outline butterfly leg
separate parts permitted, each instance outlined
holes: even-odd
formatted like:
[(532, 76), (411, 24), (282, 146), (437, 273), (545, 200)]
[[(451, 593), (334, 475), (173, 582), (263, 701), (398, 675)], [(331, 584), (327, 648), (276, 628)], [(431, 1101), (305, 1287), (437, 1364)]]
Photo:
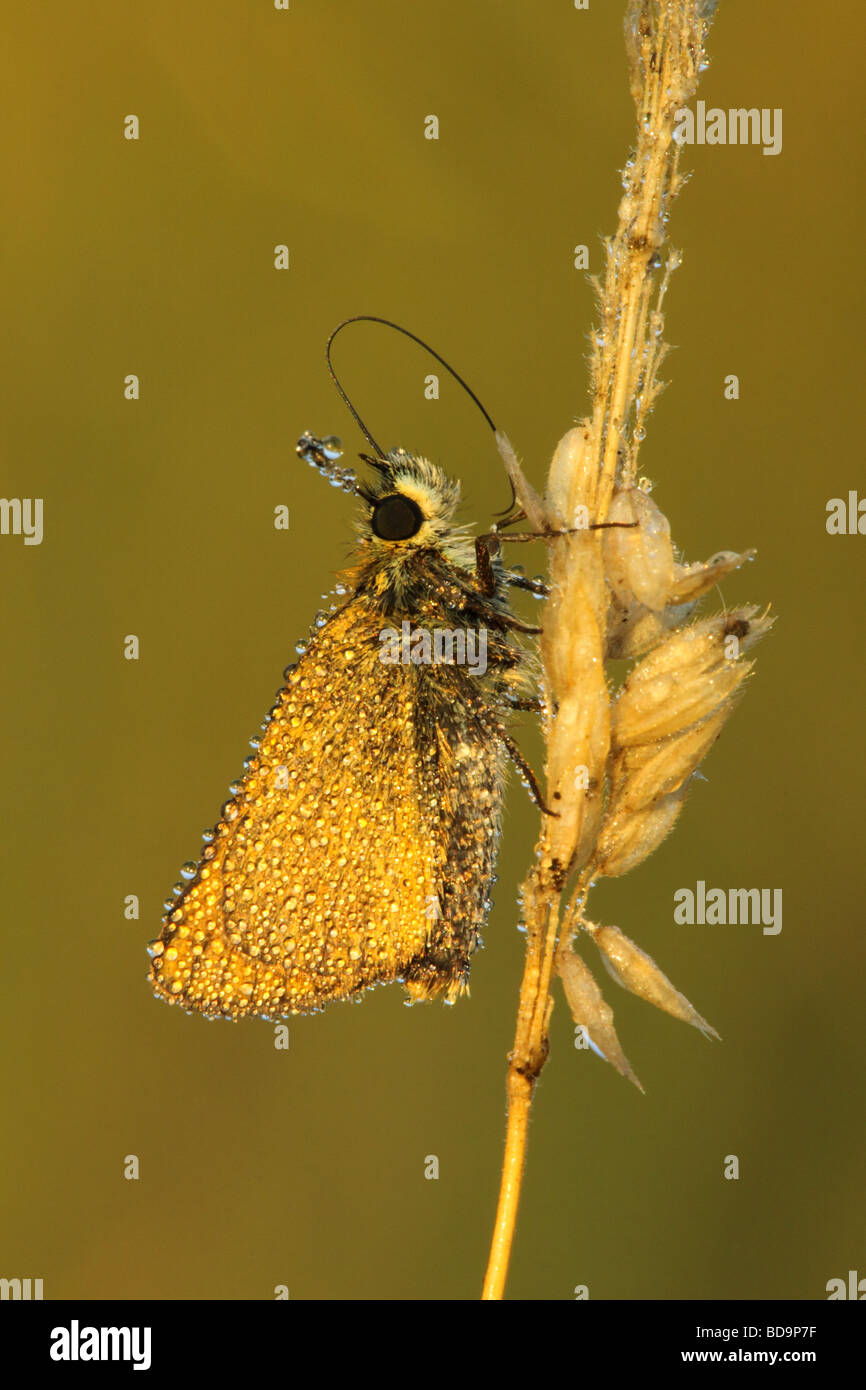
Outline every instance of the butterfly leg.
[(558, 817), (559, 813), (549, 808), (544, 801), (543, 796), (534, 772), (503, 725), (497, 714), (475, 691), (464, 693), (464, 697), (486, 733), (498, 739), (506, 750), (511, 760), (523, 776), (534, 802), (543, 813), (552, 816)]
[(531, 580), (522, 575), (512, 572), (506, 572), (505, 579), (510, 586), (532, 593), (540, 597), (549, 597), (552, 588), (541, 579)]
[(534, 697), (520, 698), (516, 697), (509, 700), (509, 707), (514, 710), (531, 712), (536, 713), (543, 713), (546, 708), (545, 702), (539, 697)]

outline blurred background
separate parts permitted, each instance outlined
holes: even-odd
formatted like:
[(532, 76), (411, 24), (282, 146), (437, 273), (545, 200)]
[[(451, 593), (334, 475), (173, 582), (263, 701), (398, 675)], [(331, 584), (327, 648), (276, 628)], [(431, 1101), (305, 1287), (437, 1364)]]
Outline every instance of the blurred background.
[[(578, 11), (566, 0), (393, 3), (151, 3), (145, 13), (103, 1), (9, 14), (4, 70), (2, 495), (44, 498), (44, 543), (0, 536), (4, 727), (2, 1277), (43, 1277), (45, 1298), (268, 1299), (284, 1284), (294, 1298), (477, 1298), (495, 1211), (504, 1127), (504, 1080), (522, 964), (515, 890), (531, 859), (538, 813), (512, 777), (493, 912), (466, 1001), (406, 1010), (399, 986), (291, 1023), (289, 1051), (276, 1051), (272, 1024), (206, 1022), (151, 998), (145, 950), (182, 862), (196, 857), (301, 639), (350, 550), (352, 505), (294, 457), (304, 428), (364, 446), (325, 372), (323, 345), (336, 322), (357, 312), (390, 316), (424, 337), (465, 375), (541, 485), (553, 445), (587, 406), (585, 357), (594, 294), (572, 251), (585, 243), (598, 273), (634, 131), (618, 2)], [(550, 1059), (537, 1091), (509, 1296), (567, 1300), (583, 1284), (594, 1298), (824, 1298), (827, 1280), (866, 1268), (864, 1221), (862, 860), (864, 537), (826, 534), (826, 502), (862, 485), (862, 180), (852, 158), (862, 130), (862, 8), (847, 0), (825, 26), (810, 3), (721, 4), (700, 96), (710, 105), (783, 108), (783, 148), (691, 147), (693, 179), (672, 211), (671, 240), (685, 252), (667, 299), (668, 387), (652, 419), (640, 463), (688, 561), (755, 545), (759, 560), (724, 586), (725, 603), (771, 601), (779, 616), (745, 700), (710, 757), (674, 834), (640, 870), (597, 889), (592, 915), (632, 935), (723, 1036), (713, 1044), (599, 976), (645, 1096), (573, 1040), (573, 1025), (558, 987)], [(439, 401), (423, 397), (430, 361), (411, 343), (368, 325), (339, 341), (339, 370), (374, 436), (435, 457), (464, 482), (464, 519), (486, 526), (508, 495), (485, 423), (443, 373)], [(696, 884), (783, 889), (784, 927), (675, 925), (673, 893)], [(519, 741), (537, 767), (540, 741), (527, 715)], [(123, 660), (126, 635), (139, 636), (140, 660)], [(540, 572), (542, 548), (511, 557)], [(139, 116), (140, 140), (123, 139), (126, 115)], [(124, 1180), (125, 1156), (138, 1155), (140, 1180)], [(728, 373), (740, 377), (739, 401), (722, 395)], [(277, 505), (290, 507), (289, 531), (272, 526)], [(135, 373), (141, 399), (124, 400), (124, 378)], [(739, 1157), (740, 1179), (723, 1178), (726, 1155)], [(424, 1179), (426, 1155), (439, 1157), (439, 1180)], [(439, 118), (439, 141), (423, 138), (429, 114)], [(291, 268), (273, 268), (282, 242)]]

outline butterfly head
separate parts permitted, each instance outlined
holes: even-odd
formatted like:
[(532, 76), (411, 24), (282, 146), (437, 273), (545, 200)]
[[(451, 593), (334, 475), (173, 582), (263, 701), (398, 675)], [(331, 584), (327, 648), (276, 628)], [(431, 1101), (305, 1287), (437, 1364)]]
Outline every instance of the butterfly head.
[(364, 524), (370, 539), (382, 547), (400, 546), (427, 547), (437, 544), (449, 529), (460, 495), (459, 483), (448, 478), (438, 466), (421, 456), (396, 448), (383, 457), (362, 456), (377, 470), (379, 476), (373, 487), (358, 489), (368, 509)]

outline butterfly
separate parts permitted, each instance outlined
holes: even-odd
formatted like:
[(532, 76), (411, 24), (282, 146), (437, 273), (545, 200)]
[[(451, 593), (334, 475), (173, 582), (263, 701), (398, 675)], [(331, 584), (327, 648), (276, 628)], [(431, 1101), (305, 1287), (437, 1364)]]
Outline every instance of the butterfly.
[(358, 542), (352, 565), (338, 576), (334, 603), (286, 676), (251, 756), (177, 897), (168, 905), (160, 936), (151, 945), (151, 982), (158, 997), (211, 1018), (281, 1017), (318, 1010), (328, 1002), (356, 998), (368, 987), (399, 980), (411, 1002), (439, 996), (452, 1003), (467, 987), (471, 960), (489, 911), (507, 761), (513, 759), (541, 805), (536, 781), (508, 731), (513, 709), (539, 709), (532, 687), (532, 660), (519, 635), (539, 631), (517, 619), (508, 605), (511, 585), (542, 594), (544, 586), (504, 567), (497, 530), (472, 539), (468, 527), (454, 524), (460, 486), (427, 458), (400, 449), (380, 450), (330, 369), (335, 382), (376, 452), (359, 456), (372, 468), (372, 482), (337, 464), (340, 441), (303, 434), (296, 452), (333, 484), (354, 495), (359, 505)]

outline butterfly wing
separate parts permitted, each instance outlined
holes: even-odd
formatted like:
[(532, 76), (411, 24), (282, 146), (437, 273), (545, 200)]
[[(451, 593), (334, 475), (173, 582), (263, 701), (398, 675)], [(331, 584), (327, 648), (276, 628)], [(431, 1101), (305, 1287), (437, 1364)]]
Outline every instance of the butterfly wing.
[(381, 616), (358, 594), (329, 620), (288, 676), (239, 791), (225, 806), (213, 838), (152, 948), (151, 978), (157, 995), (210, 1017), (281, 1016), (315, 1010), (329, 1001), (353, 997), (369, 985), (401, 978), (415, 999), (464, 989), (470, 955), (484, 919), (498, 831), (501, 779), (500, 756), (476, 723), (461, 670), (382, 663)]

